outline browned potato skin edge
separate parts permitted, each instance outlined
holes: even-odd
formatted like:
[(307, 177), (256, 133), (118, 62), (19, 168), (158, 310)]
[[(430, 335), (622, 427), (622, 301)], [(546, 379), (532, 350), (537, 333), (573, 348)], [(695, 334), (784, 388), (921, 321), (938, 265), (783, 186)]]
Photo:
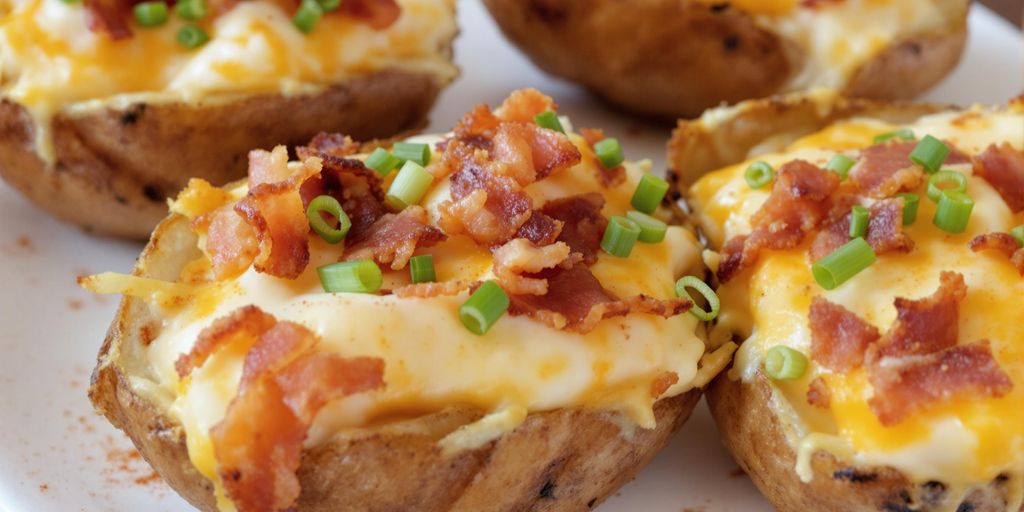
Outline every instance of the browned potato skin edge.
[[(531, 414), (521, 426), (485, 446), (445, 458), (436, 442), (456, 428), (480, 417), (480, 412), (455, 407), (397, 425), (372, 428), (351, 439), (336, 438), (304, 453), (299, 475), (302, 488), (298, 511), (382, 511), (407, 510), (492, 511), (542, 510), (547, 511), (573, 511), (591, 509), (632, 478), (670, 439), (688, 417), (702, 393), (698, 388), (673, 398), (661, 400), (655, 404), (656, 429), (638, 429), (628, 438), (608, 413), (593, 410), (567, 409)], [(122, 303), (101, 349), (88, 394), (96, 409), (130, 437), (143, 456), (176, 491), (201, 511), (215, 512), (216, 507), (211, 484), (195, 469), (188, 457), (183, 428), (140, 395), (129, 385), (130, 366), (138, 366), (144, 354), (143, 343), (154, 336), (158, 318), (143, 301), (128, 297)], [(157, 227), (133, 274), (162, 279), (174, 279), (185, 263), (199, 255), (187, 219), (174, 214)]]
[(145, 241), (154, 227), (167, 213), (165, 199), (185, 187), (189, 178), (199, 177), (220, 185), (244, 176), (249, 149), (303, 144), (320, 131), (344, 133), (358, 140), (369, 140), (423, 127), (430, 109), (443, 85), (431, 74), (386, 70), (352, 78), (315, 93), (286, 97), (279, 94), (244, 95), (230, 100), (190, 105), (180, 103), (134, 104), (125, 109), (105, 108), (84, 114), (57, 113), (50, 126), (57, 158), (53, 166), (44, 162), (35, 150), (35, 123), (24, 107), (5, 99), (0, 101), (0, 176), (42, 208), (61, 219), (93, 233)]

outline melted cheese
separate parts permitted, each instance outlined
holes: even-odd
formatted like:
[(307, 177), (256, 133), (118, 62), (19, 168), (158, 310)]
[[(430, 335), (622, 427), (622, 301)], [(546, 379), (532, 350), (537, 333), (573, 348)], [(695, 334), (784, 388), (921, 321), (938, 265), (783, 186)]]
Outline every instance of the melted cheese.
[[(1003, 254), (970, 252), (967, 242), (978, 234), (1008, 230), (1024, 222), (1024, 214), (1013, 214), (999, 195), (985, 180), (972, 175), (969, 165), (946, 166), (968, 175), (968, 192), (977, 203), (965, 234), (948, 235), (931, 224), (937, 206), (927, 198), (923, 187), (916, 191), (922, 198), (916, 223), (904, 229), (917, 244), (911, 253), (881, 255), (878, 262), (835, 290), (825, 292), (813, 279), (807, 254), (809, 241), (790, 251), (764, 251), (754, 268), (721, 287), (722, 317), (712, 340), (735, 335), (746, 339), (737, 354), (733, 377), (751, 380), (759, 373), (764, 354), (773, 346), (785, 345), (810, 353), (808, 314), (811, 299), (818, 295), (847, 308), (884, 332), (896, 318), (893, 297), (921, 298), (937, 290), (939, 272), (950, 269), (964, 274), (969, 293), (961, 304), (959, 328), (962, 344), (989, 339), (995, 358), (1014, 383), (1013, 391), (1002, 398), (967, 398), (928, 408), (892, 428), (881, 425), (866, 403), (873, 393), (863, 369), (840, 375), (815, 366), (797, 383), (774, 383), (775, 408), (786, 425), (787, 437), (800, 454), (800, 477), (810, 479), (810, 454), (822, 448), (852, 463), (895, 467), (919, 482), (937, 480), (951, 485), (953, 494), (987, 483), (1002, 473), (1024, 479), (1024, 344), (1024, 325), (1020, 322), (1024, 280)], [(711, 173), (692, 186), (691, 193), (699, 221), (714, 246), (751, 230), (749, 218), (767, 198), (768, 192), (749, 189), (742, 175), (748, 162)], [(1006, 141), (1018, 149), (1024, 147), (1024, 115), (1020, 112), (993, 112), (976, 107), (970, 114), (946, 113), (925, 117), (909, 127), (919, 136), (930, 134), (950, 141), (967, 154), (980, 154), (989, 144)], [(857, 119), (840, 123), (795, 142), (786, 150), (756, 157), (777, 166), (798, 157), (823, 166), (835, 153), (870, 145), (874, 135), (898, 128), (877, 120)], [(809, 381), (821, 375), (832, 393), (830, 410), (811, 407), (805, 398)], [(1015, 492), (1009, 511), (1020, 507), (1020, 492)]]
[(103, 32), (89, 31), (82, 2), (70, 3), (59, 0), (3, 0), (5, 13), (0, 21), (0, 92), (5, 98), (25, 106), (38, 122), (37, 143), (40, 154), (52, 162), (53, 152), (48, 136), (50, 118), (63, 109), (88, 110), (106, 106), (123, 106), (137, 101), (156, 102), (181, 101), (191, 103), (223, 100), (239, 94), (274, 92), (288, 95), (315, 91), (324, 86), (376, 70), (396, 68), (435, 75), (441, 84), (450, 81), (457, 73), (444, 49), (456, 32), (453, 0), (399, 0), (403, 14), (390, 28), (376, 32), (365, 23), (339, 15), (325, 15), (310, 35), (301, 34), (291, 22), (292, 4), (267, 0), (243, 1), (227, 13), (200, 23), (210, 36), (210, 41), (197, 50), (187, 50), (177, 43), (176, 34), (185, 22), (172, 15), (165, 25), (155, 28), (133, 27), (133, 38), (115, 41)]

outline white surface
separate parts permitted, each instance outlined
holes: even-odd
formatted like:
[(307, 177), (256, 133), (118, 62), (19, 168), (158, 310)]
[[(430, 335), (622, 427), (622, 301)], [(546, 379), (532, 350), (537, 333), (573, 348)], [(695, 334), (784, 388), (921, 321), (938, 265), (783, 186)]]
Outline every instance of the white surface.
[[(92, 412), (85, 392), (95, 355), (117, 303), (114, 298), (93, 297), (75, 286), (75, 276), (107, 270), (129, 272), (140, 245), (92, 238), (54, 221), (0, 183), (0, 387), (0, 508), (7, 512), (136, 510), (184, 512), (192, 509), (163, 484), (155, 480), (145, 463), (132, 454), (128, 440)], [(573, 86), (544, 76), (504, 41), (477, 1), (462, 1), (463, 34), (457, 44), (457, 57), (464, 76), (444, 94), (433, 116), (432, 130), (445, 130), (476, 102), (498, 103), (512, 88), (535, 86), (556, 97), (562, 113), (570, 115), (576, 126), (604, 127), (607, 133), (622, 139), (628, 158), (652, 157), (657, 168), (663, 168), (667, 129), (643, 124), (617, 114)], [(703, 404), (673, 442), (642, 474), (600, 509), (605, 512), (645, 510), (652, 512), (754, 511), (770, 509), (722, 448)], [(958, 103), (999, 103), (1024, 90), (1024, 57), (1020, 32), (988, 11), (976, 6), (971, 18), (972, 35), (966, 57), (954, 75), (925, 98)]]

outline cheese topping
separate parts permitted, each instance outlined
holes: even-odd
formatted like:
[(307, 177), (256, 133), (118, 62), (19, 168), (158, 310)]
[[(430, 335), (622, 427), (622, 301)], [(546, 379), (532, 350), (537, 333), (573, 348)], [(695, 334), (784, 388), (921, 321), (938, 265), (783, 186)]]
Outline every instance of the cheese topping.
[[(772, 383), (790, 442), (800, 454), (800, 474), (806, 480), (811, 477), (810, 454), (822, 448), (849, 462), (869, 466), (892, 466), (919, 482), (934, 480), (950, 485), (951, 496), (985, 484), (1002, 474), (1018, 482), (1024, 475), (1024, 344), (1024, 325), (1020, 322), (1024, 280), (1005, 256), (986, 252), (973, 253), (967, 243), (981, 233), (1006, 232), (1024, 222), (1024, 214), (1013, 214), (998, 193), (984, 179), (971, 175), (971, 164), (944, 166), (968, 174), (967, 190), (976, 203), (965, 234), (947, 234), (931, 224), (937, 206), (927, 198), (924, 188), (914, 191), (922, 197), (916, 223), (903, 229), (916, 242), (912, 252), (882, 254), (876, 263), (833, 291), (825, 291), (814, 280), (808, 258), (809, 240), (793, 250), (765, 250), (754, 267), (721, 287), (722, 317), (711, 339), (720, 339), (733, 334), (746, 339), (737, 353), (734, 376), (749, 382), (759, 374), (764, 354), (775, 345), (785, 345), (810, 354), (809, 309), (812, 297), (821, 296), (848, 309), (884, 332), (897, 317), (892, 301), (897, 296), (915, 299), (931, 295), (937, 289), (939, 272), (950, 269), (963, 274), (969, 292), (960, 305), (959, 337), (962, 344), (989, 339), (994, 357), (1013, 382), (1013, 391), (1000, 398), (966, 398), (928, 408), (891, 427), (884, 427), (866, 403), (873, 393), (864, 368), (841, 374), (814, 365), (800, 381)], [(703, 229), (715, 248), (734, 236), (751, 233), (750, 217), (768, 197), (768, 190), (751, 190), (743, 178), (747, 162), (708, 174), (691, 188), (692, 201)], [(909, 126), (921, 138), (927, 133), (948, 141), (970, 156), (979, 154), (990, 144), (1006, 141), (1019, 151), (1024, 145), (1024, 114), (1018, 111), (990, 111), (976, 106), (970, 114), (945, 113), (928, 116)], [(783, 151), (756, 157), (777, 167), (799, 157), (822, 167), (837, 151), (870, 146), (875, 135), (899, 128), (874, 119), (847, 120), (798, 141)], [(806, 395), (810, 380), (820, 376), (831, 391), (830, 410), (809, 406)], [(1020, 493), (1011, 493), (1010, 511), (1021, 507)]]
[(37, 121), (37, 148), (44, 159), (53, 162), (53, 150), (48, 131), (51, 117), (65, 109), (86, 110), (109, 106), (121, 106), (140, 101), (195, 103), (228, 99), (243, 93), (280, 93), (286, 95), (314, 92), (327, 85), (383, 69), (398, 69), (433, 74), (440, 83), (448, 83), (458, 73), (445, 49), (457, 30), (453, 14), (455, 0), (399, 0), (403, 13), (393, 25), (378, 32), (363, 22), (336, 14), (324, 16), (311, 34), (302, 34), (292, 23), (293, 3), (255, 0), (241, 2), (225, 14), (199, 23), (211, 38), (208, 43), (192, 51), (179, 45), (175, 36), (185, 22), (173, 14), (165, 25), (153, 28), (134, 27), (133, 37), (115, 41), (105, 33), (87, 29), (87, 14), (81, 2), (71, 3), (60, 0), (0, 0), (0, 91), (5, 99), (24, 105)]

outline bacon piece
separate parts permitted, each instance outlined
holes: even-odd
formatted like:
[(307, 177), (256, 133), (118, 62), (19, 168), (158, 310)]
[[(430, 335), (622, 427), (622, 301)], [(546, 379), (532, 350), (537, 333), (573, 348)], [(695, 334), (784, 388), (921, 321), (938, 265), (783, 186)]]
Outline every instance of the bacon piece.
[(755, 251), (747, 251), (747, 241), (750, 235), (741, 235), (729, 239), (723, 246), (720, 252), (721, 257), (716, 274), (718, 278), (723, 284), (756, 261)]
[(809, 404), (822, 409), (830, 409), (830, 399), (831, 397), (830, 390), (824, 380), (820, 377), (815, 377), (809, 384), (806, 396)]
[(306, 146), (299, 146), (295, 148), (296, 153), (299, 158), (303, 160), (307, 158), (314, 157), (331, 156), (339, 158), (345, 158), (356, 154), (360, 151), (361, 145), (354, 141), (351, 137), (337, 133), (319, 132)]
[[(462, 117), (453, 130), (455, 140), (475, 149), (490, 149), (492, 141), (502, 121), (495, 116), (486, 104), (480, 104)], [(446, 146), (445, 153), (450, 152)]]
[(582, 128), (579, 130), (580, 134), (591, 148), (597, 143), (606, 138), (603, 129), (597, 128)]
[(557, 112), (557, 106), (550, 97), (533, 88), (524, 88), (512, 92), (494, 113), (500, 120), (523, 123), (533, 123), (536, 116), (546, 111)]
[(937, 291), (931, 296), (916, 300), (897, 297), (894, 302), (897, 310), (897, 319), (891, 328), (869, 352), (869, 360), (885, 357), (898, 357), (933, 353), (956, 345), (959, 337), (959, 302), (966, 296), (967, 290), (962, 274), (945, 271), (940, 274), (940, 285)]
[(679, 380), (678, 373), (669, 371), (671, 372), (662, 372), (652, 383), (650, 392), (652, 398), (659, 398), (672, 386), (676, 384)]
[(132, 31), (130, 25), (130, 17), (131, 3), (124, 0), (84, 0), (83, 4), (87, 17), (87, 24), (90, 30), (95, 32), (102, 31), (106, 32), (111, 38), (115, 40), (128, 38), (132, 36)]
[(366, 22), (369, 26), (375, 30), (382, 30), (389, 27), (398, 20), (401, 15), (401, 8), (395, 0), (343, 0), (339, 8), (339, 11), (350, 17)]
[(937, 404), (946, 403), (961, 397), (999, 397), (1011, 392), (1013, 384), (1010, 379), (993, 358), (987, 340), (971, 345), (949, 347), (935, 353), (886, 359), (871, 366), (869, 376), (874, 389), (874, 395), (869, 401), (869, 405), (883, 426), (892, 426), (901, 422), (915, 412)]
[(520, 123), (504, 123), (500, 125), (493, 140), (490, 156), (495, 163), (493, 171), (514, 178), (520, 186), (526, 186), (553, 173), (577, 164), (581, 161), (581, 154), (566, 135), (555, 131), (544, 129), (531, 122), (530, 124)]
[(451, 201), (447, 201), (440, 206), (442, 226), (449, 235), (465, 232), (479, 244), (490, 246), (500, 245), (512, 238), (527, 221), (532, 213), (532, 201), (513, 178), (488, 172), (478, 153), (474, 158), (465, 162), (463, 167), (451, 177)]
[[(878, 201), (870, 209), (870, 219), (865, 240), (872, 246), (876, 254), (883, 254), (889, 252), (910, 252), (914, 246), (913, 240), (903, 231), (902, 218), (904, 200), (901, 196)], [(849, 241), (850, 213), (832, 220), (816, 234), (809, 253), (810, 261), (815, 262), (832, 253)]]
[(924, 179), (923, 171), (909, 160), (909, 156), (918, 142), (912, 141), (891, 141), (886, 143), (873, 145), (861, 151), (861, 159), (850, 172), (850, 178), (867, 196), (879, 199), (889, 197), (899, 192), (916, 188), (922, 184)]
[(218, 280), (225, 280), (239, 276), (249, 268), (259, 253), (259, 248), (255, 233), (247, 221), (234, 210), (233, 206), (226, 206), (212, 212), (209, 216), (198, 217), (193, 223), (194, 230), (204, 223), (208, 223), (206, 242), (206, 252), (209, 256), (214, 277)]
[(534, 245), (525, 238), (516, 238), (501, 246), (493, 252), (493, 272), (498, 282), (507, 293), (518, 295), (543, 295), (548, 293), (548, 281), (542, 278), (525, 276), (525, 274), (536, 273), (565, 263), (570, 256), (570, 248), (567, 244), (560, 242), (550, 245), (539, 247)]
[(994, 250), (1002, 253), (1006, 255), (1017, 270), (1024, 276), (1024, 247), (1011, 235), (1007, 233), (996, 232), (980, 235), (976, 237), (969, 242), (969, 248), (974, 252), (978, 252), (986, 250)]
[(359, 160), (335, 157), (327, 154), (322, 154), (322, 169), (321, 173), (306, 180), (299, 191), (305, 208), (316, 196), (329, 195), (337, 199), (353, 224), (346, 237), (346, 244), (353, 245), (363, 240), (370, 234), (372, 226), (388, 212), (385, 203), (385, 196), (379, 174), (368, 168)]
[(519, 229), (516, 234), (516, 238), (525, 238), (531, 241), (535, 245), (540, 246), (549, 245), (555, 242), (563, 229), (564, 223), (549, 216), (536, 209), (530, 217)]
[(415, 205), (406, 208), (400, 214), (387, 214), (372, 225), (366, 238), (348, 248), (344, 259), (349, 261), (358, 259), (371, 258), (380, 265), (388, 265), (395, 270), (404, 268), (418, 247), (429, 247), (448, 238), (441, 231), (429, 225), (427, 211), (420, 206)]
[(401, 298), (431, 298), (441, 296), (449, 296), (456, 295), (473, 287), (475, 283), (458, 280), (452, 281), (417, 283), (401, 287), (394, 290), (394, 296)]
[(1024, 210), (1024, 152), (1015, 149), (1008, 143), (1004, 143), (998, 146), (992, 144), (979, 156), (974, 171), (996, 189), (1013, 212), (1018, 213)]
[(236, 310), (227, 316), (215, 320), (212, 324), (201, 331), (195, 343), (189, 352), (180, 356), (175, 363), (175, 369), (180, 379), (188, 376), (196, 369), (200, 367), (219, 349), (236, 341), (249, 340), (257, 338), (275, 326), (276, 319), (255, 306), (249, 305)]
[(870, 345), (880, 338), (879, 330), (866, 322), (843, 306), (832, 303), (821, 297), (813, 297), (810, 308), (811, 358), (819, 364), (834, 371), (845, 372), (860, 366)]
[(562, 223), (562, 228), (557, 237), (558, 241), (566, 243), (573, 252), (582, 254), (584, 263), (590, 265), (596, 262), (600, 251), (600, 244), (608, 222), (600, 213), (605, 203), (604, 197), (596, 193), (588, 193), (552, 200), (545, 204), (540, 211), (545, 215)]

